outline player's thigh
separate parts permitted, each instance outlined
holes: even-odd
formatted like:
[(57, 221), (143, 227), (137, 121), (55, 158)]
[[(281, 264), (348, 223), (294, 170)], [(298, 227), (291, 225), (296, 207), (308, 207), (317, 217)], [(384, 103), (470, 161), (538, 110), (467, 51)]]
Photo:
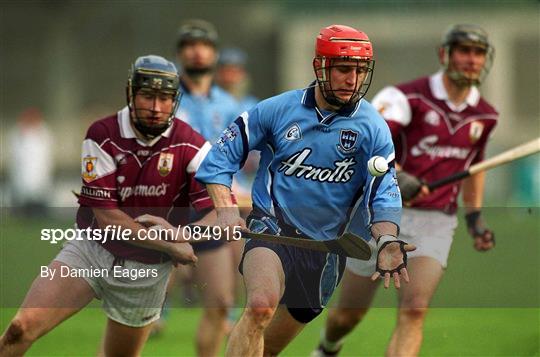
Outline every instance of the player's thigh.
[[(260, 303), (268, 305), (263, 307), (276, 307), (284, 292), (285, 288), (285, 275), (283, 266), (279, 257), (273, 250), (265, 247), (256, 247), (246, 252), (242, 262), (242, 267), (247, 296), (248, 304), (256, 304)], [(256, 299), (263, 299), (260, 301), (253, 301)]]
[(358, 275), (346, 268), (344, 274), (341, 285), (337, 308), (341, 309), (367, 309), (371, 304), (376, 292), (377, 288), (379, 285), (379, 281), (372, 281), (370, 277)]
[(227, 306), (232, 305), (234, 285), (234, 277), (232, 273), (231, 267), (233, 263), (231, 254), (226, 244), (214, 249), (205, 251), (199, 254), (196, 268), (194, 270), (196, 280), (201, 292), (205, 306), (216, 307)]
[(305, 326), (305, 324), (298, 321), (291, 316), (286, 306), (281, 304), (277, 309), (269, 325), (265, 330), (264, 337), (264, 341), (265, 355), (275, 356), (281, 352), (301, 331)]
[(436, 290), (444, 272), (440, 262), (434, 258), (428, 257), (414, 257), (409, 259), (407, 268), (409, 275), (411, 281), (407, 284), (402, 284), (399, 294), (399, 299), (400, 307), (409, 308), (424, 308), (428, 306), (431, 299)]
[(68, 267), (64, 263), (54, 260), (49, 265), (50, 272), (54, 268), (56, 272), (54, 278), (42, 277), (37, 277), (32, 284), (15, 318), (21, 322), (25, 328), (37, 337), (44, 334), (88, 304), (95, 297), (95, 293), (88, 283), (83, 278), (69, 277), (60, 277), (61, 266)]
[(241, 239), (237, 241), (233, 241), (227, 244), (229, 248), (230, 254), (232, 255), (233, 265), (233, 272), (234, 274), (238, 274), (238, 264), (240, 263), (242, 255), (244, 243)]
[(109, 318), (107, 323), (104, 340), (103, 349), (104, 355), (108, 357), (117, 356), (139, 356), (151, 330), (151, 324), (141, 327), (133, 327), (121, 324)]

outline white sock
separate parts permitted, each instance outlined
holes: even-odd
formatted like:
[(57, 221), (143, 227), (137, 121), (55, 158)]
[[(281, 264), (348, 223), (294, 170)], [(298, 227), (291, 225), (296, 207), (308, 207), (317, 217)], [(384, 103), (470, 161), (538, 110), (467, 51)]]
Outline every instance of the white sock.
[(324, 349), (329, 352), (335, 352), (339, 350), (342, 346), (344, 341), (341, 339), (335, 342), (329, 341), (326, 337), (326, 330), (324, 327), (321, 331), (320, 339), (320, 343), (323, 348)]

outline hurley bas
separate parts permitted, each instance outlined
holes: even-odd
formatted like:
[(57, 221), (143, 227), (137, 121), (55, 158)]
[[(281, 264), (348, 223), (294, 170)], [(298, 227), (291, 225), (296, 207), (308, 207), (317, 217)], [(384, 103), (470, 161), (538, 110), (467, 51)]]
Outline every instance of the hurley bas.
[(127, 278), (133, 281), (143, 278), (154, 278), (158, 277), (158, 269), (154, 268), (126, 268), (122, 266), (116, 265), (110, 269), (89, 267), (91, 268), (74, 268), (64, 265), (59, 269), (46, 266), (41, 266), (40, 276), (43, 278), (48, 278), (51, 280), (56, 276), (63, 278), (67, 277), (90, 278), (106, 278), (110, 277), (119, 278)]

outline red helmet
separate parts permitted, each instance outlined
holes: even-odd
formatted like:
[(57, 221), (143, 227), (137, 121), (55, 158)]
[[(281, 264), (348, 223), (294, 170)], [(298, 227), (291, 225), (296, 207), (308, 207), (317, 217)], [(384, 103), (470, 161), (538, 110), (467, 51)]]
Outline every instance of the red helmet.
[(373, 52), (371, 43), (367, 35), (363, 32), (348, 26), (342, 25), (332, 25), (322, 29), (317, 37), (315, 50), (316, 56), (325, 57), (351, 57), (355, 59), (359, 59), (372, 60), (373, 56)]
[[(354, 105), (357, 102), (366, 94), (371, 82), (374, 65), (372, 45), (367, 35), (363, 32), (348, 26), (342, 25), (332, 25), (322, 29), (316, 39), (315, 52), (315, 57), (313, 61), (313, 65), (319, 87), (326, 101), (333, 106), (341, 107)], [(332, 84), (330, 80), (331, 70), (335, 60), (342, 60), (351, 61), (361, 68), (366, 74), (361, 83), (357, 84), (357, 88), (347, 101), (344, 100), (335, 95), (336, 90), (332, 89)]]

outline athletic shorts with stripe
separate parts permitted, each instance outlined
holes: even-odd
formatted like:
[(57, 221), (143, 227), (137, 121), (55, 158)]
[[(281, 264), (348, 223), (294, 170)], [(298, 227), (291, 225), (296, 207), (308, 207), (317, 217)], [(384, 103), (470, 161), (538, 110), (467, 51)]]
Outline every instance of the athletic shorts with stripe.
[(126, 326), (139, 327), (145, 326), (157, 320), (160, 316), (166, 293), (166, 286), (172, 266), (171, 261), (155, 264), (146, 264), (131, 260), (119, 259), (102, 247), (99, 243), (87, 240), (79, 240), (66, 243), (55, 259), (65, 264), (71, 268), (88, 270), (89, 269), (101, 269), (108, 272), (99, 277), (83, 277), (95, 292), (97, 298), (103, 301), (103, 307), (108, 317), (113, 320)]
[[(316, 251), (273, 243), (254, 240), (246, 240), (239, 268), (240, 273), (243, 273), (243, 261), (246, 254), (251, 250), (258, 247), (264, 247), (274, 251), (281, 261), (285, 276), (285, 290), (280, 303), (286, 305), (293, 318), (302, 323), (308, 323), (319, 315), (329, 300), (342, 277), (347, 257), (340, 255)], [(273, 217), (263, 217), (250, 215), (247, 220), (248, 226), (251, 231), (261, 233), (277, 234), (278, 226), (277, 220)], [(282, 224), (280, 228), (283, 235), (306, 238), (306, 236), (296, 233), (298, 231)]]

